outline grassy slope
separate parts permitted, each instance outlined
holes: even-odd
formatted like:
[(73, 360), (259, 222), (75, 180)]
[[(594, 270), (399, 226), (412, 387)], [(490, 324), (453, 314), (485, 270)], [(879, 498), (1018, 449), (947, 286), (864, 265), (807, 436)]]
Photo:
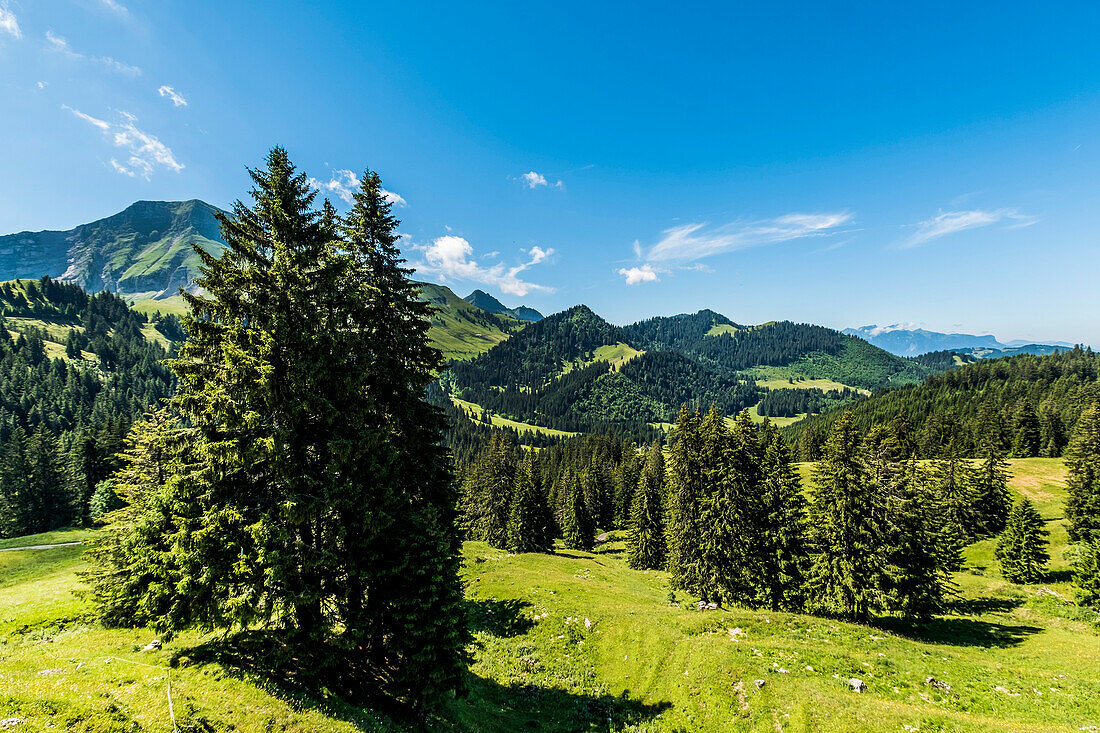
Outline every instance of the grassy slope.
[[(512, 331), (520, 329), (525, 324), (510, 317), (490, 314), (468, 303), (456, 295), (448, 287), (427, 283), (421, 283), (422, 297), (435, 305), (440, 309), (433, 318), (429, 336), (433, 346), (441, 350), (445, 358), (457, 360), (469, 360), (507, 339)], [(466, 320), (461, 314), (469, 314), (481, 317), (487, 315), (496, 323), (488, 326)]]
[[(790, 614), (735, 610), (703, 613), (669, 604), (666, 573), (629, 571), (616, 535), (596, 553), (563, 551), (554, 556), (511, 556), (479, 543), (466, 543), (464, 573), (476, 640), (469, 698), (452, 702), (437, 721), (409, 729), (488, 731), (544, 730), (723, 731), (913, 731), (1072, 731), (1100, 721), (1100, 637), (1078, 608), (1038, 593), (1040, 586), (1009, 586), (991, 564), (988, 540), (967, 550), (968, 571), (957, 576), (964, 601), (955, 613), (919, 631), (888, 622), (871, 627)], [(136, 651), (155, 635), (146, 629), (109, 631), (80, 622), (81, 604), (72, 594), (79, 547), (45, 551), (0, 553), (0, 717), (26, 717), (19, 730), (42, 730), (52, 723), (78, 730), (122, 730), (131, 719), (146, 729), (168, 731), (166, 669), (129, 663), (161, 665), (206, 637), (184, 633), (153, 654)], [(179, 729), (236, 730), (392, 730), (392, 721), (368, 711), (292, 698), (232, 668), (191, 662), (172, 670), (172, 692)], [(1036, 499), (1052, 531), (1052, 577), (1045, 587), (1070, 596), (1064, 572), (1063, 470), (1058, 460), (1013, 461), (1013, 489)], [(864, 679), (869, 689), (861, 696), (848, 690), (849, 677)], [(947, 692), (925, 684), (928, 675), (949, 683)]]
[[(490, 418), (492, 424), (497, 427), (507, 427), (517, 430), (521, 435), (526, 431), (553, 437), (570, 437), (578, 433), (539, 426), (506, 418), (493, 414)], [(480, 419), (484, 412), (484, 408), (474, 403), (452, 397), (453, 403), (471, 414), (474, 419)]]

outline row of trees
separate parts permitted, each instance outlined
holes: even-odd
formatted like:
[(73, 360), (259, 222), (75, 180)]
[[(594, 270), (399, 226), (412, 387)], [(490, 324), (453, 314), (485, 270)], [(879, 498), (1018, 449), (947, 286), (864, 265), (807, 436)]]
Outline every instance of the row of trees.
[[(814, 470), (812, 491), (807, 503), (789, 451), (778, 430), (768, 422), (758, 428), (743, 411), (731, 426), (716, 408), (705, 414), (684, 408), (676, 424), (662, 511), (636, 512), (629, 537), (632, 557), (653, 557), (646, 567), (668, 567), (678, 587), (709, 602), (837, 614), (853, 620), (866, 620), (873, 612), (888, 611), (920, 619), (941, 611), (952, 589), (950, 574), (961, 567), (961, 548), (970, 540), (1003, 530), (1010, 507), (1003, 458), (995, 450), (975, 469), (954, 458), (923, 466), (914, 459), (912, 439), (904, 419), (860, 435), (850, 415), (838, 421)], [(665, 544), (656, 551), (640, 550), (662, 540)]]

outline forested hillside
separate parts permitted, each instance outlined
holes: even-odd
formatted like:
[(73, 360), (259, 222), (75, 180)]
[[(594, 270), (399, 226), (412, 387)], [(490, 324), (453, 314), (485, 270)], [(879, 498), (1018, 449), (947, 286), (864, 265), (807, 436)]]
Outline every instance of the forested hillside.
[(522, 332), (471, 362), (454, 365), (443, 381), (456, 397), (519, 421), (569, 431), (594, 432), (616, 430), (647, 441), (657, 434), (652, 424), (669, 422), (683, 403), (715, 403), (731, 413), (756, 403), (764, 393), (752, 383), (731, 372), (724, 372), (673, 351), (641, 351), (628, 342), (628, 330), (611, 325), (582, 304), (527, 326)]
[(627, 337), (646, 348), (661, 348), (682, 351), (703, 362), (724, 370), (736, 372), (762, 367), (782, 367), (792, 376), (832, 380), (846, 385), (872, 390), (918, 382), (931, 372), (919, 364), (897, 357), (862, 340), (825, 327), (782, 321), (753, 326), (742, 326), (713, 311), (704, 310), (694, 314), (653, 318), (625, 327)]
[(78, 286), (45, 279), (7, 282), (0, 285), (0, 528), (0, 537), (44, 531), (85, 519), (95, 487), (117, 467), (116, 454), (122, 449), (123, 439), (135, 419), (174, 391), (174, 377), (162, 361), (168, 354), (164, 332), (174, 335), (179, 323), (170, 317), (152, 325), (114, 294), (102, 293), (91, 296)]
[(841, 410), (819, 415), (784, 429), (789, 440), (803, 444), (803, 458), (812, 458), (824, 437), (842, 412), (850, 409), (860, 430), (866, 431), (901, 416), (909, 423), (920, 455), (927, 457), (941, 456), (952, 446), (964, 455), (974, 455), (982, 437), (992, 432), (1001, 436), (1012, 457), (1061, 456), (1083, 409), (1100, 398), (1100, 355), (1088, 349), (1079, 348), (1045, 356), (1025, 355), (973, 363), (928, 378), (923, 384), (885, 392)]

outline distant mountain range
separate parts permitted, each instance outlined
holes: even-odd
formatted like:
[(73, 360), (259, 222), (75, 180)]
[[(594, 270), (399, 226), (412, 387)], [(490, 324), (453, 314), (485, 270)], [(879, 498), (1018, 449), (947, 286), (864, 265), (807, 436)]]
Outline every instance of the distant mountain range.
[(856, 328), (843, 329), (843, 333), (856, 336), (896, 355), (908, 357), (913, 357), (932, 352), (949, 351), (972, 355), (978, 358), (992, 358), (1022, 353), (1033, 354), (1049, 354), (1059, 350), (1071, 349), (1075, 344), (1058, 341), (1037, 343), (1021, 340), (1015, 340), (1005, 343), (999, 342), (995, 336), (937, 332), (897, 325), (886, 326), (869, 325)]
[(523, 305), (514, 308), (508, 308), (493, 296), (477, 288), (463, 299), (467, 302), (490, 313), (510, 316), (522, 321), (535, 322), (542, 320), (544, 316), (539, 311)]
[(65, 231), (22, 232), (0, 237), (0, 280), (48, 277), (80, 285), (90, 292), (105, 290), (140, 299), (172, 297), (180, 287), (189, 288), (198, 273), (199, 258), (190, 245), (197, 243), (205, 250), (216, 253), (224, 247), (214, 213), (219, 209), (200, 200), (179, 202), (139, 201), (112, 216)]

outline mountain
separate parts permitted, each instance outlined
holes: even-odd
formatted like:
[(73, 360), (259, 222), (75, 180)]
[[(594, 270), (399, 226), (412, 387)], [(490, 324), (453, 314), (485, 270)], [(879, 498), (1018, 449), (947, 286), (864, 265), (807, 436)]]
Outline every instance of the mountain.
[(543, 315), (535, 309), (522, 305), (515, 308), (508, 308), (493, 296), (477, 288), (464, 298), (466, 302), (490, 313), (509, 316), (526, 322), (535, 322), (543, 319)]
[(880, 348), (900, 356), (917, 356), (925, 353), (939, 351), (956, 351), (973, 348), (1004, 349), (1005, 345), (1001, 343), (992, 335), (977, 335), (953, 333), (948, 334), (919, 329), (911, 329), (901, 325), (882, 326), (869, 325), (856, 328), (843, 329), (843, 333), (859, 337)]
[(434, 346), (442, 351), (446, 359), (463, 360), (470, 359), (490, 349), (524, 327), (525, 323), (509, 315), (492, 313), (462, 299), (445, 286), (424, 282), (418, 283), (421, 289), (421, 298), (433, 304), (437, 310), (433, 316), (429, 336)]
[(454, 397), (523, 423), (561, 430), (591, 432), (614, 429), (644, 440), (654, 436), (656, 424), (671, 422), (682, 403), (716, 404), (729, 414), (759, 402), (764, 391), (745, 378), (699, 362), (675, 351), (643, 351), (628, 343), (626, 329), (612, 325), (582, 304), (527, 326), (522, 331), (469, 362), (454, 365), (442, 380)]
[(714, 311), (655, 318), (618, 328), (582, 305), (542, 319), (470, 361), (454, 365), (442, 380), (452, 396), (506, 419), (558, 430), (587, 432), (612, 428), (643, 438), (654, 425), (671, 422), (682, 403), (715, 404), (728, 415), (755, 406), (758, 414), (778, 415), (790, 420), (835, 404), (845, 404), (874, 389), (918, 383), (933, 370), (884, 351), (860, 339), (818, 326), (781, 322), (743, 326)]
[(198, 273), (199, 258), (190, 245), (196, 243), (209, 252), (216, 253), (224, 247), (215, 215), (217, 208), (198, 199), (180, 202), (140, 201), (112, 216), (65, 231), (23, 232), (0, 237), (0, 280), (47, 277), (79, 285), (90, 292), (105, 290), (137, 298), (166, 298), (177, 294), (180, 287), (188, 288)]
[(1076, 348), (1049, 355), (1024, 354), (998, 359), (984, 359), (929, 377), (924, 383), (881, 393), (838, 410), (811, 417), (785, 428), (788, 438), (803, 443), (802, 460), (814, 460), (813, 446), (820, 444), (838, 417), (845, 411), (851, 412), (861, 433), (899, 416), (905, 419), (920, 455), (924, 457), (937, 457), (953, 442), (962, 455), (976, 455), (979, 439), (993, 432), (1002, 434), (1006, 448), (1013, 446), (1015, 429), (1022, 413), (1030, 414), (1039, 426), (1040, 437), (1038, 454), (1057, 458), (1061, 454), (1081, 412), (1089, 405), (1100, 400), (1100, 354), (1087, 349)]
[(881, 326), (869, 325), (856, 328), (843, 329), (843, 333), (859, 337), (893, 354), (908, 357), (914, 357), (933, 352), (950, 351), (971, 355), (977, 358), (999, 358), (1023, 353), (1034, 354), (1050, 354), (1057, 350), (1071, 349), (1075, 345), (1066, 342), (1056, 341), (1038, 343), (1024, 340), (1017, 340), (1001, 343), (992, 335), (977, 335), (954, 333), (943, 333), (911, 328), (901, 325)]
[(820, 326), (783, 321), (751, 326), (739, 325), (718, 313), (706, 309), (695, 314), (653, 318), (625, 327), (626, 334), (638, 344), (638, 348), (672, 348), (688, 354), (699, 360), (730, 372), (749, 371), (765, 382), (793, 379), (826, 380), (842, 386), (873, 390), (920, 382), (931, 372), (920, 365), (894, 355), (859, 338)]

